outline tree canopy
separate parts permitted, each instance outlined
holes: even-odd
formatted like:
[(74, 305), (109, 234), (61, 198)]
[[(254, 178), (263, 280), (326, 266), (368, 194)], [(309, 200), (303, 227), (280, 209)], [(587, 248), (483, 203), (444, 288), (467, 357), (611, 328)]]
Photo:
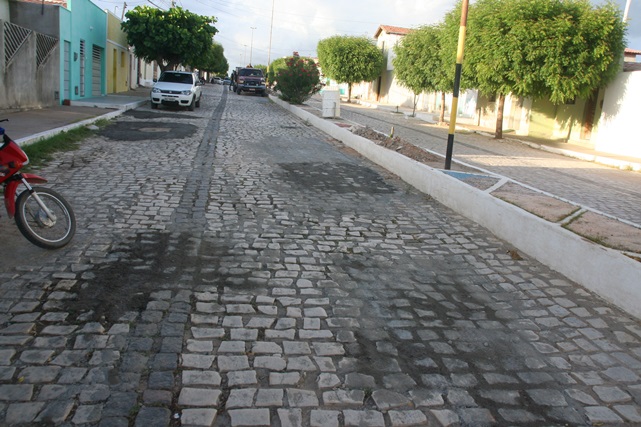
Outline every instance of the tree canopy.
[(267, 81), (270, 86), (274, 85), (276, 81), (276, 77), (278, 74), (279, 70), (286, 68), (286, 57), (282, 57), (276, 59), (269, 64), (266, 75)]
[(414, 102), (413, 115), (415, 113), (418, 96), (423, 92), (443, 92), (452, 90), (453, 82), (442, 59), (440, 43), (442, 26), (424, 26), (409, 33), (396, 45), (395, 50), (396, 55), (393, 61), (395, 75), (401, 85), (411, 90), (414, 94)]
[(588, 0), (480, 0), (470, 8), (467, 31), (466, 62), (469, 72), (473, 74), (478, 90), (485, 94), (496, 94), (498, 100), (496, 138), (502, 138), (502, 115), (505, 96), (511, 93), (517, 96), (538, 98), (547, 97), (557, 105), (579, 97), (588, 98), (594, 90), (603, 87), (613, 79), (619, 70), (624, 48), (625, 25), (622, 21), (620, 11), (610, 3), (594, 8)]
[(199, 57), (196, 61), (189, 64), (191, 67), (206, 71), (216, 75), (226, 75), (229, 68), (228, 62), (224, 55), (224, 49), (222, 45), (214, 42), (204, 56)]
[(213, 36), (217, 33), (217, 29), (212, 25), (216, 22), (216, 17), (208, 17), (197, 15), (179, 7), (175, 7), (165, 11), (147, 6), (138, 6), (125, 14), (127, 20), (120, 25), (127, 34), (128, 43), (134, 47), (135, 55), (149, 62), (155, 60), (163, 71), (167, 69), (174, 69), (180, 64), (190, 64), (197, 63), (201, 57), (207, 55), (211, 48)]
[(366, 81), (373, 81), (379, 76), (383, 67), (383, 54), (372, 41), (365, 37), (345, 36), (333, 36), (322, 40), (318, 42), (317, 50), (320, 67), (324, 75), (339, 82), (348, 84), (348, 100), (351, 99), (352, 84)]

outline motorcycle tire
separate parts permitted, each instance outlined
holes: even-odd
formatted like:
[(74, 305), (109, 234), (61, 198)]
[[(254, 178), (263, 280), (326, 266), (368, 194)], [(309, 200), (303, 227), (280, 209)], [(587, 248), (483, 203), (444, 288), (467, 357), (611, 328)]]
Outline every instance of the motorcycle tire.
[(68, 202), (58, 193), (50, 188), (42, 187), (32, 187), (35, 192), (44, 204), (55, 216), (53, 220), (45, 213), (36, 200), (33, 193), (24, 190), (17, 198), (15, 220), (18, 228), (25, 238), (37, 246), (47, 249), (56, 249), (61, 248), (68, 244), (74, 236), (76, 228), (76, 220), (72, 209)]

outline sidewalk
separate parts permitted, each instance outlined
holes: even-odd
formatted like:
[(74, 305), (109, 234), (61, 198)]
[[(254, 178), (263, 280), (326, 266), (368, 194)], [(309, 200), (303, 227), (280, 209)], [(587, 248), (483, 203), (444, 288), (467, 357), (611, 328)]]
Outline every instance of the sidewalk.
[(3, 122), (2, 126), (13, 139), (20, 144), (28, 144), (74, 128), (90, 124), (100, 119), (109, 119), (117, 116), (130, 109), (134, 109), (148, 102), (150, 88), (142, 87), (126, 92), (91, 98), (80, 101), (72, 101), (70, 106), (59, 105), (45, 108), (14, 112), (8, 111), (0, 112), (0, 118), (6, 118), (9, 122)]
[[(641, 158), (618, 155), (610, 153), (602, 152), (577, 144), (560, 142), (556, 141), (509, 134), (503, 134), (504, 138), (522, 143), (533, 148), (586, 161), (597, 163), (621, 169), (627, 169), (637, 171), (641, 171)], [(379, 104), (371, 101), (357, 100), (351, 100), (355, 103), (372, 108), (401, 113), (408, 117), (412, 115), (412, 109), (405, 107), (401, 107), (385, 104)], [(463, 123), (457, 123), (457, 129), (462, 129), (486, 135), (493, 135), (495, 130)], [(431, 122), (431, 115), (417, 110), (416, 115), (417, 119)]]

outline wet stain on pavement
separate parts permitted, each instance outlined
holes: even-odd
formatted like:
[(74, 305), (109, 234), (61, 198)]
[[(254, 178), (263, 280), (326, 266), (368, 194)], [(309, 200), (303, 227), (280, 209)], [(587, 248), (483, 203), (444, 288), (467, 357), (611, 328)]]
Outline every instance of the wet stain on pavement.
[(174, 140), (185, 139), (193, 136), (198, 129), (198, 127), (192, 124), (178, 123), (166, 121), (160, 122), (150, 122), (146, 121), (140, 122), (132, 122), (118, 121), (104, 128), (99, 134), (110, 139), (120, 141), (166, 140)]
[(396, 189), (386, 183), (382, 177), (371, 169), (352, 163), (283, 163), (279, 164), (283, 172), (280, 178), (308, 191), (322, 192), (331, 189), (331, 191), (343, 194), (356, 192), (370, 194), (387, 194), (394, 193)]

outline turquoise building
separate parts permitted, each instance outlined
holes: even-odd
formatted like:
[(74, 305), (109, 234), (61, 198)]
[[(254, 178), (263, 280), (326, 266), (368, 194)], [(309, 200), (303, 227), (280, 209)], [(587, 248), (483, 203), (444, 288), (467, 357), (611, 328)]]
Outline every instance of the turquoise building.
[(106, 91), (105, 71), (106, 65), (105, 55), (107, 43), (107, 13), (88, 0), (68, 0), (67, 8), (61, 8), (60, 16), (60, 86), (61, 100), (74, 100), (105, 95)]

